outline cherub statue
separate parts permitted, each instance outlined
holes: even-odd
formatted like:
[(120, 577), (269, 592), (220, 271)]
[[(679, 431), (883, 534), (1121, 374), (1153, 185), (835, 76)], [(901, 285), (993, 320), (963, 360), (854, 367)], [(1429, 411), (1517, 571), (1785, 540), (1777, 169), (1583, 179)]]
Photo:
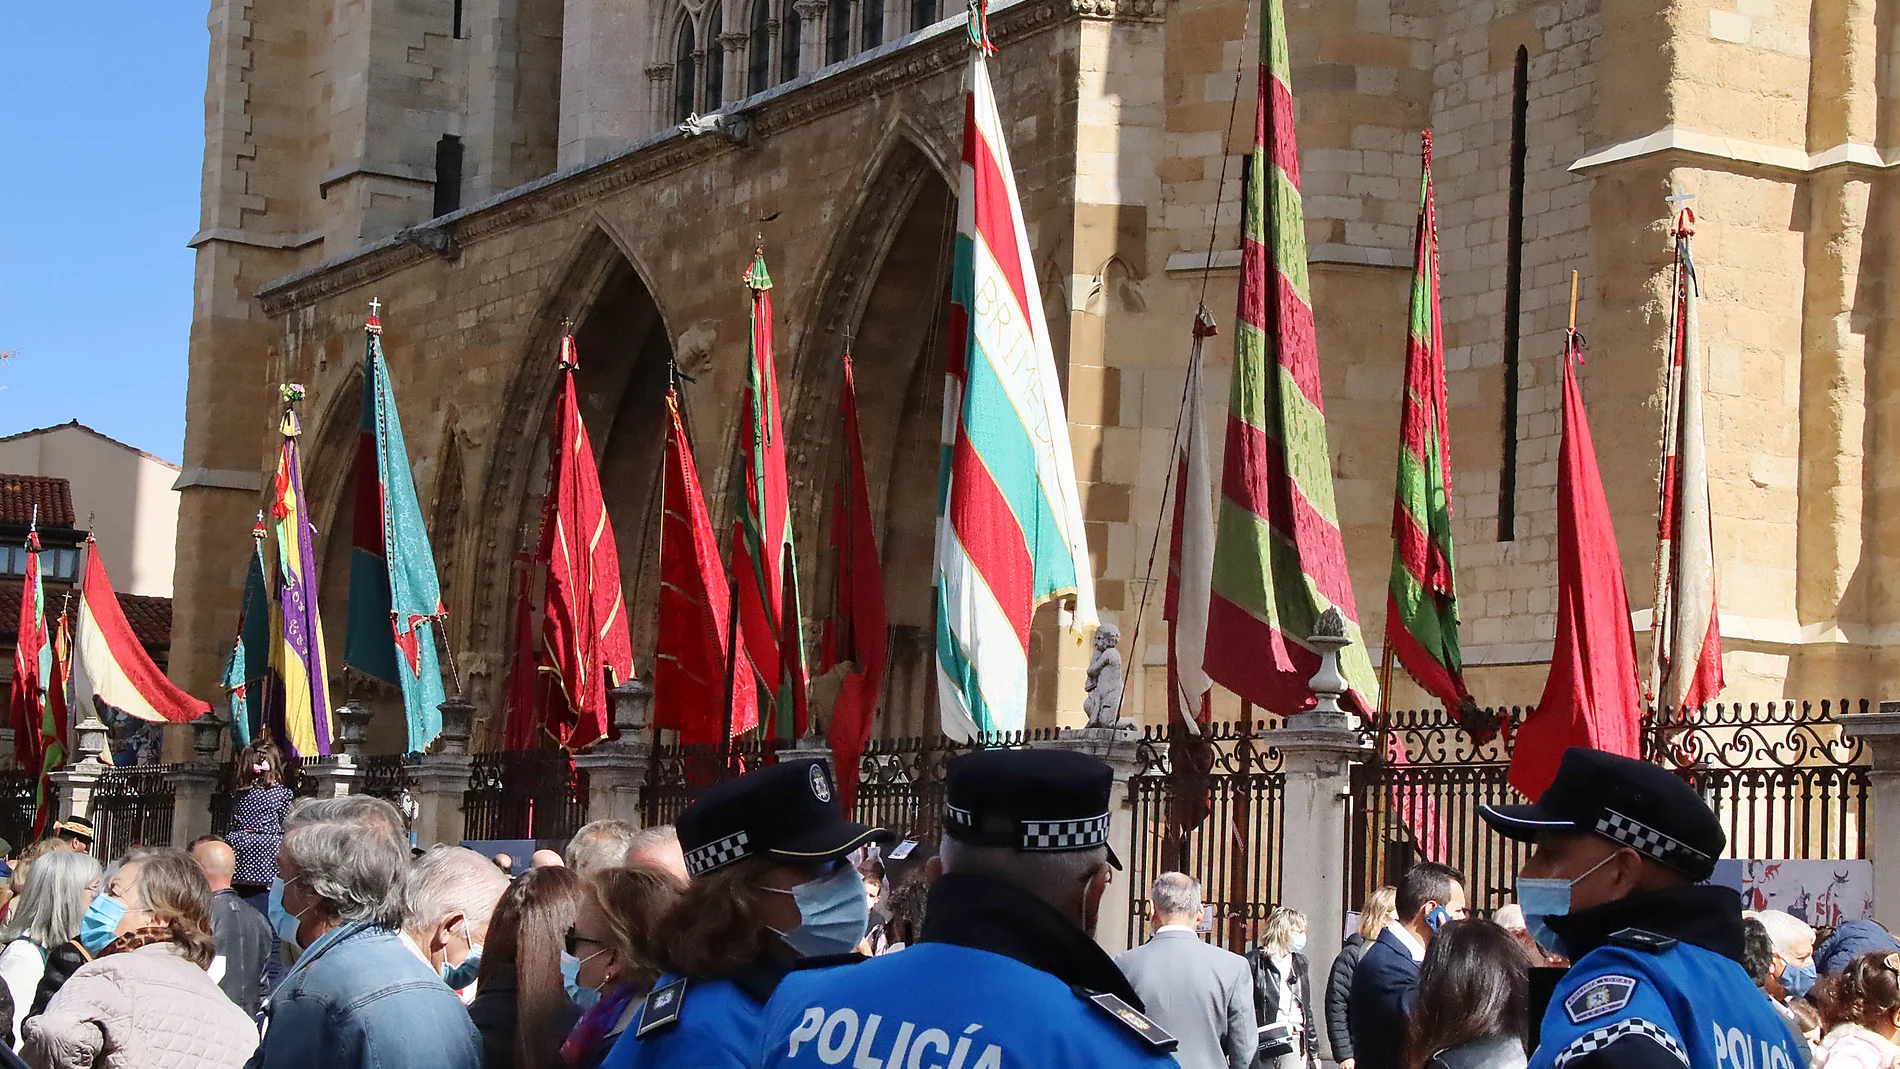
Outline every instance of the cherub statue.
[(1095, 654), (1088, 668), (1085, 684), (1084, 710), (1090, 728), (1113, 728), (1119, 725), (1123, 686), (1123, 658), (1118, 648), (1119, 628), (1111, 623), (1102, 623), (1095, 633), (1094, 644)]

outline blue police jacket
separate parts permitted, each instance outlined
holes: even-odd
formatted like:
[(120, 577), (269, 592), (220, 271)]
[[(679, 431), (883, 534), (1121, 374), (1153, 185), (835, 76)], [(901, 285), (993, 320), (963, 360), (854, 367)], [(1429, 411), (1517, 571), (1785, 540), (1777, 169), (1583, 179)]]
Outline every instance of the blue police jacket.
[(1140, 1014), (1141, 1001), (1108, 956), (1081, 929), (1039, 899), (1004, 883), (954, 873), (941, 878), (930, 891), (922, 941), (907, 949), (856, 964), (790, 974), (766, 1006), (762, 1045), (751, 1065), (774, 1069), (823, 1069), (836, 1065), (881, 1066), (885, 1069), (1086, 1069), (1145, 1066), (1177, 1067), (1170, 1038)]
[(1786, 1024), (1739, 964), (1742, 943), (1740, 898), (1731, 888), (1696, 886), (1636, 896), (1550, 923), (1577, 958), (1558, 985), (1543, 1019), (1539, 1044), (1530, 1061), (1530, 1069), (1652, 1069), (1801, 1069), (1804, 1063)]
[[(675, 975), (664, 975), (602, 1064), (602, 1069), (751, 1069), (756, 1066), (765, 1003), (785, 972), (765, 962), (735, 978), (683, 982)], [(663, 1014), (668, 1020), (652, 1028), (645, 1027), (650, 1020), (658, 1022)]]

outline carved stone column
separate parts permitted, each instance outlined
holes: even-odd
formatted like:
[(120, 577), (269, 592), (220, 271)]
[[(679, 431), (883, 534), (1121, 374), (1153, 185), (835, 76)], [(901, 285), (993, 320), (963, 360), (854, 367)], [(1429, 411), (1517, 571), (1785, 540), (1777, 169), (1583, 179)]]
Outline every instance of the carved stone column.
[(58, 796), (55, 815), (61, 820), (74, 815), (90, 818), (94, 791), (108, 766), (101, 761), (108, 735), (107, 729), (94, 710), (88, 710), (87, 715), (74, 726), (74, 752), (79, 759), (65, 768), (49, 773), (49, 779)]
[[(1900, 843), (1900, 702), (1882, 701), (1875, 713), (1843, 715), (1838, 718), (1843, 731), (1849, 738), (1865, 743), (1870, 752), (1872, 766), (1869, 772), (1870, 790), (1867, 813), (1866, 842), (1870, 844), (1881, 842)], [(1878, 848), (1871, 851), (1874, 874), (1874, 901), (1876, 920), (1891, 928), (1900, 928), (1900, 850)]]
[(645, 678), (634, 678), (608, 692), (615, 736), (575, 755), (574, 764), (588, 775), (588, 820), (616, 819), (643, 826), (643, 796), (652, 760), (650, 729), (653, 688)]
[(194, 840), (217, 831), (212, 825), (212, 802), (217, 786), (220, 769), (218, 759), (222, 747), (224, 724), (211, 713), (192, 721), (194, 759), (166, 775), (174, 791), (174, 805), (171, 846), (185, 847)]
[[(719, 35), (723, 64), (723, 99), (716, 107), (722, 107), (742, 99), (748, 95), (747, 79), (749, 55), (748, 46), (749, 34), (741, 31), (727, 31)], [(717, 109), (709, 99), (704, 107), (708, 112)]]
[(795, 0), (793, 7), (800, 17), (800, 51), (799, 66), (801, 74), (812, 73), (825, 65), (826, 22), (828, 7), (826, 0)]
[[(1036, 743), (1040, 746), (1084, 753), (1104, 761), (1115, 772), (1110, 801), (1109, 846), (1125, 866), (1134, 855), (1133, 798), (1132, 780), (1141, 773), (1142, 763), (1139, 756), (1140, 734), (1137, 729), (1125, 727), (1085, 727), (1061, 730), (1056, 740)], [(1129, 925), (1110, 904), (1128, 902), (1130, 898), (1127, 883), (1136, 874), (1123, 870), (1113, 872), (1103, 899), (1105, 915), (1095, 934), (1097, 943), (1112, 955), (1128, 949)]]
[(471, 779), (472, 761), (468, 749), (475, 709), (472, 703), (460, 694), (451, 694), (438, 707), (442, 715), (442, 728), (434, 751), (422, 755), (417, 765), (410, 770), (411, 791), (416, 803), (416, 812), (411, 823), (418, 845), (425, 848), (438, 844), (458, 845), (465, 837), (464, 797)]
[(673, 92), (675, 69), (671, 62), (650, 64), (644, 70), (649, 82), (649, 107), (650, 119), (649, 134), (673, 125)]

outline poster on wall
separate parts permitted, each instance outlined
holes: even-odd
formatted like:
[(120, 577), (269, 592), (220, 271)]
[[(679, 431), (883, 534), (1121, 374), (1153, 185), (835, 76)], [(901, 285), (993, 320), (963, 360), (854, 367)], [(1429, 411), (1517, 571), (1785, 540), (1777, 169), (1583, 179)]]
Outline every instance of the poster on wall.
[(1758, 911), (1774, 909), (1784, 911), (1816, 928), (1830, 928), (1848, 920), (1873, 918), (1873, 869), (1871, 860), (1849, 860), (1751, 859), (1719, 861), (1710, 882), (1737, 889), (1742, 895), (1744, 909)]

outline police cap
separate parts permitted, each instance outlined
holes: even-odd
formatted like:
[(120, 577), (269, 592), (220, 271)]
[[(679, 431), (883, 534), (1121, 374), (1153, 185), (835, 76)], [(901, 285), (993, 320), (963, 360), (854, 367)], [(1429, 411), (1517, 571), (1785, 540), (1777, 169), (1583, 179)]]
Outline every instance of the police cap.
[[(1067, 852), (1108, 846), (1113, 771), (1103, 761), (1072, 750), (982, 750), (953, 760), (947, 765), (944, 833), (951, 838), (971, 845), (1005, 847), (1024, 852)], [(1122, 868), (1111, 847), (1107, 856), (1111, 866)]]
[(1480, 814), (1492, 828), (1510, 839), (1532, 842), (1539, 834), (1554, 832), (1595, 832), (1674, 868), (1697, 881), (1709, 879), (1727, 838), (1715, 814), (1690, 784), (1670, 770), (1651, 763), (1583, 747), (1572, 747), (1565, 752), (1553, 781), (1533, 805), (1480, 806)]
[(894, 838), (889, 832), (849, 821), (841, 813), (831, 772), (823, 760), (796, 760), (762, 768), (708, 789), (681, 813), (676, 825), (689, 874), (696, 877), (747, 857), (762, 856), (789, 863), (814, 863), (843, 857), (868, 842), (884, 842)]

